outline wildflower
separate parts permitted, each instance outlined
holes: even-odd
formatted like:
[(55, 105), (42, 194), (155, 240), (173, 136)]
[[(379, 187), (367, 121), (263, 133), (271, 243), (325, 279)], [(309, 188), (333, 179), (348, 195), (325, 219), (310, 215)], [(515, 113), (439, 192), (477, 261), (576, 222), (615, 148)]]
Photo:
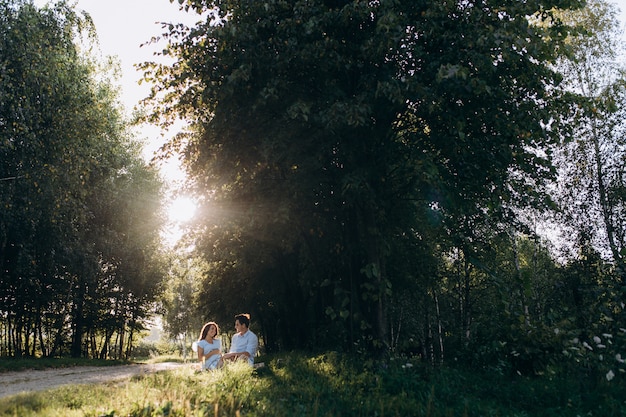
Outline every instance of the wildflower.
[(413, 364), (411, 363), (406, 363), (405, 366), (407, 368), (412, 368), (413, 366)]
[(607, 381), (611, 381), (614, 377), (615, 375), (613, 371), (611, 370), (610, 369), (606, 375), (606, 377)]
[(615, 359), (620, 363), (624, 363), (626, 361), (620, 356), (622, 355), (618, 353), (615, 355)]
[(606, 338), (610, 338), (609, 339), (613, 337), (613, 335), (612, 334), (604, 333), (601, 335)]
[(579, 339), (578, 338), (574, 338), (572, 341), (573, 344), (577, 344), (579, 343)]
[(583, 342), (583, 346), (588, 349), (590, 350), (594, 350), (593, 349), (587, 342)]
[(601, 339), (597, 336), (594, 336), (593, 339), (596, 344), (600, 344), (601, 343)]

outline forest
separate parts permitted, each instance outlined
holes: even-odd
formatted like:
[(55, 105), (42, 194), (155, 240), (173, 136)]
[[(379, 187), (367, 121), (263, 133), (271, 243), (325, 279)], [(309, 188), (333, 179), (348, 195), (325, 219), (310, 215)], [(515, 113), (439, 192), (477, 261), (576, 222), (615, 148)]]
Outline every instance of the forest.
[[(149, 320), (158, 314), (168, 335), (193, 340), (204, 321), (215, 320), (228, 330), (235, 314), (248, 311), (264, 352), (337, 350), (378, 358), (409, 356), (433, 365), (458, 362), (470, 367), (531, 375), (562, 371), (598, 375), (610, 381), (626, 373), (626, 202), (624, 129), (626, 93), (622, 33), (614, 4), (601, 0), (504, 1), (348, 0), (178, 0), (180, 7), (199, 16), (196, 26), (170, 23), (153, 40), (170, 63), (145, 62), (138, 67), (152, 87), (141, 112), (128, 119), (117, 100), (114, 63), (96, 60), (97, 33), (88, 14), (79, 13), (65, 0), (39, 9), (29, 0), (0, 0), (0, 357), (129, 358)], [(188, 178), (183, 192), (193, 197), (199, 208), (178, 248), (167, 249), (162, 241), (164, 184), (157, 165), (168, 158), (180, 158)], [(187, 124), (147, 162), (132, 127), (146, 122), (171, 129), (179, 118)]]

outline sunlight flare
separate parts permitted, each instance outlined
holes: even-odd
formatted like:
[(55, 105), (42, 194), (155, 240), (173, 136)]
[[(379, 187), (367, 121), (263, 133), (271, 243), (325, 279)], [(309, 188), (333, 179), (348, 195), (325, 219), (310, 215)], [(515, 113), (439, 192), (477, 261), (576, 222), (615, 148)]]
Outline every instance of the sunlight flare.
[(191, 198), (184, 196), (175, 199), (169, 204), (167, 208), (167, 212), (168, 218), (171, 223), (179, 224), (188, 222), (194, 217), (196, 210), (196, 204)]
[(174, 247), (184, 235), (184, 230), (186, 226), (195, 216), (197, 208), (195, 201), (191, 198), (187, 196), (180, 196), (170, 201), (166, 207), (167, 223), (165, 229), (161, 232), (165, 243), (168, 247)]

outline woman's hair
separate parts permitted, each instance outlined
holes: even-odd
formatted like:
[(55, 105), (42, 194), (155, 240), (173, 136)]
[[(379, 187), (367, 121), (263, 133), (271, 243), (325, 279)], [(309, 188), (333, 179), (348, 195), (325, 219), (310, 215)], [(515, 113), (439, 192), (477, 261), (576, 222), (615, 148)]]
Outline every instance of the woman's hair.
[(216, 329), (216, 337), (219, 333), (219, 326), (214, 322), (208, 322), (203, 326), (201, 331), (200, 334), (199, 341), (205, 339), (212, 324)]

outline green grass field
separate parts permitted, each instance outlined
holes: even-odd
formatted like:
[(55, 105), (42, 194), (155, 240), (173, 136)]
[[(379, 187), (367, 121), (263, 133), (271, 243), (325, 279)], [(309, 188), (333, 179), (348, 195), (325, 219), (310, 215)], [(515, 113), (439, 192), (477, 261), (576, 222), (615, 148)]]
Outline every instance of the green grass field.
[(0, 416), (40, 417), (44, 416), (119, 417), (186, 416), (301, 416), (306, 417), (355, 416), (481, 416), (545, 417), (550, 416), (626, 416), (626, 384), (620, 380), (587, 382), (576, 379), (510, 376), (445, 368), (432, 369), (419, 363), (400, 359), (387, 362), (385, 366), (361, 363), (353, 358), (332, 352), (319, 355), (291, 354), (262, 358), (266, 366), (255, 370), (239, 363), (219, 371), (196, 373), (191, 364), (179, 369), (135, 378), (111, 384), (68, 386), (39, 393), (23, 394), (0, 399)]

